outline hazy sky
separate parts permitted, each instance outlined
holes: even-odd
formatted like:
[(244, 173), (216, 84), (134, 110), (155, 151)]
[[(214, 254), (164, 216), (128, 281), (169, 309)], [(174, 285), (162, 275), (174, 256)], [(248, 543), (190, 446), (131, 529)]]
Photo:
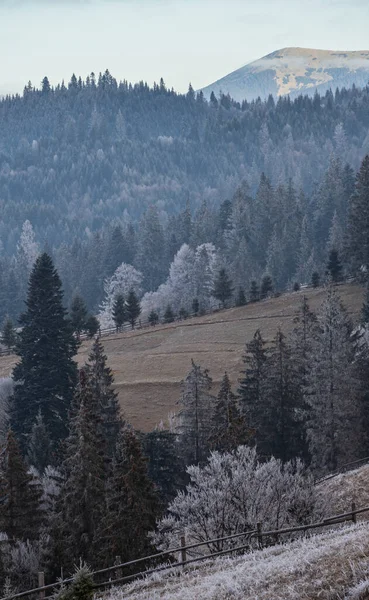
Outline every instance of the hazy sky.
[(181, 91), (186, 90), (190, 80), (195, 88), (202, 87), (249, 62), (280, 48), (294, 46), (339, 50), (369, 50), (369, 0), (0, 0), (0, 92), (17, 91), (30, 79), (37, 86), (46, 74), (53, 85), (64, 78), (67, 82), (73, 72), (84, 77), (91, 71), (97, 73), (108, 68), (117, 79), (157, 81), (163, 76), (167, 85)]

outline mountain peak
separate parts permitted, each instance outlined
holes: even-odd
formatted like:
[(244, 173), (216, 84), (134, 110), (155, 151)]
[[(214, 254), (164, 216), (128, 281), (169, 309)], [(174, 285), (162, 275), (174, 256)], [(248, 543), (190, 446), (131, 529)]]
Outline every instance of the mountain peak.
[(330, 88), (350, 87), (354, 84), (361, 88), (369, 82), (369, 51), (339, 51), (292, 47), (287, 47), (275, 51), (259, 59), (244, 66), (203, 89), (205, 96), (209, 97), (213, 90), (216, 96), (221, 93), (229, 94), (238, 101), (255, 99), (260, 96), (264, 100), (271, 94), (276, 97), (289, 94), (293, 96), (304, 94), (313, 95), (317, 91), (323, 93)]

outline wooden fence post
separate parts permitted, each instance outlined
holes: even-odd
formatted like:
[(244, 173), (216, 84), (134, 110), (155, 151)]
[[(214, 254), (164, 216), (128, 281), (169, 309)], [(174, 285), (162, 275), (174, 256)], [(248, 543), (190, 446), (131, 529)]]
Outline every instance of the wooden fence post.
[(353, 500), (351, 506), (352, 516), (352, 520), (354, 524), (357, 522), (356, 508), (356, 504)]
[[(121, 568), (117, 568), (115, 571), (116, 579), (120, 579), (122, 576), (122, 570)], [(115, 565), (120, 565), (121, 563), (121, 555), (120, 557), (119, 555), (115, 557)]]
[[(44, 572), (38, 572), (38, 587), (40, 588), (45, 586), (45, 579)], [(40, 600), (44, 600), (45, 598), (45, 590), (41, 590), (39, 593), (39, 598)]]
[(261, 548), (263, 547), (262, 534), (262, 524), (261, 522), (257, 522), (257, 536), (259, 548)]
[[(181, 537), (181, 558), (181, 562), (184, 563), (185, 563), (187, 559), (187, 555), (185, 547), (186, 547), (186, 542), (185, 535), (184, 533)], [(185, 566), (184, 564), (183, 567)]]

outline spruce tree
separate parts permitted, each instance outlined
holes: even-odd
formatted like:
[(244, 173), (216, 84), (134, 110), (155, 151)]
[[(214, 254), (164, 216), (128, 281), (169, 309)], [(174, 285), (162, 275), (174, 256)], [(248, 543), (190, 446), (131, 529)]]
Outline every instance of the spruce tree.
[(70, 432), (65, 444), (65, 457), (63, 468), (65, 475), (65, 481), (60, 494), (59, 540), (63, 564), (68, 570), (81, 559), (95, 565), (98, 541), (95, 536), (104, 511), (106, 471), (106, 450), (101, 432), (101, 420), (98, 414), (98, 403), (92, 386), (87, 373), (83, 369), (80, 373), (80, 382), (76, 395), (74, 412), (70, 422)]
[(89, 339), (93, 337), (98, 333), (100, 326), (98, 319), (93, 315), (89, 315), (87, 319), (85, 328)]
[(246, 344), (245, 352), (243, 359), (245, 369), (241, 372), (242, 376), (239, 383), (238, 395), (240, 400), (241, 413), (245, 418), (248, 425), (256, 436), (256, 443), (261, 444), (263, 439), (262, 436), (263, 414), (266, 395), (267, 363), (268, 351), (266, 347), (266, 343), (258, 329), (254, 335), (252, 340)]
[(247, 304), (244, 290), (241, 286), (239, 288), (237, 297), (236, 302), (236, 306), (241, 307), (239, 306), (244, 306)]
[(363, 160), (356, 179), (355, 191), (350, 200), (348, 227), (348, 251), (350, 263), (354, 272), (357, 274), (363, 265), (369, 273), (369, 154)]
[(262, 413), (261, 426), (258, 431), (258, 436), (261, 441), (260, 446), (264, 454), (280, 459), (284, 463), (297, 457), (304, 458), (307, 453), (304, 435), (303, 404), (303, 390), (299, 383), (297, 370), (298, 366), (294, 359), (291, 349), (282, 331), (278, 329), (268, 356), (266, 364), (267, 376), (265, 380), (265, 399)]
[(366, 286), (365, 300), (363, 306), (362, 305), (361, 317), (361, 321), (364, 325), (369, 323), (369, 281)]
[(153, 310), (152, 310), (149, 315), (148, 320), (151, 326), (154, 326), (158, 324), (159, 320), (159, 316), (157, 312)]
[(214, 282), (214, 288), (212, 294), (215, 298), (221, 302), (223, 308), (225, 308), (228, 300), (232, 297), (233, 293), (232, 283), (227, 274), (225, 269), (223, 267), (219, 272), (217, 277)]
[(309, 406), (308, 437), (313, 467), (319, 471), (332, 471), (341, 465), (359, 458), (361, 434), (361, 414), (358, 398), (359, 382), (355, 358), (355, 348), (352, 336), (352, 325), (335, 288), (329, 288), (319, 316), (319, 325), (311, 348), (310, 363), (305, 392), (305, 399)]
[(112, 458), (122, 424), (122, 419), (117, 392), (113, 390), (114, 378), (111, 370), (107, 365), (107, 357), (104, 353), (104, 348), (100, 340), (96, 339), (93, 345), (85, 369), (88, 376), (89, 385), (94, 397), (99, 424), (99, 430), (109, 457)]
[(260, 301), (260, 291), (256, 281), (254, 279), (252, 282), (251, 280), (250, 293), (250, 302), (257, 302), (259, 299)]
[(337, 251), (336, 249), (332, 249), (329, 255), (329, 259), (327, 265), (327, 273), (330, 277), (332, 282), (336, 283), (342, 280), (342, 272), (343, 268)]
[(174, 322), (175, 319), (173, 311), (170, 304), (168, 304), (165, 311), (164, 316), (164, 323), (170, 323)]
[(24, 448), (26, 438), (29, 434), (40, 410), (54, 444), (65, 437), (67, 433), (67, 417), (76, 384), (77, 370), (73, 357), (76, 352), (76, 342), (62, 302), (63, 296), (61, 282), (50, 257), (45, 253), (38, 257), (31, 273), (26, 304), (27, 309), (20, 319), (21, 329), (17, 346), (17, 353), (20, 359), (13, 372), (15, 387), (12, 410), (12, 422), (14, 430)]
[(14, 349), (17, 340), (16, 333), (12, 320), (8, 317), (6, 318), (2, 328), (1, 337), (2, 344), (3, 344), (10, 350)]
[(100, 562), (110, 565), (118, 554), (123, 562), (144, 556), (151, 550), (147, 534), (155, 528), (160, 506), (157, 494), (154, 485), (148, 475), (147, 460), (143, 453), (141, 445), (137, 436), (132, 429), (126, 428), (120, 432), (112, 468), (112, 472), (107, 484), (106, 507), (105, 513), (96, 532), (96, 537), (98, 541)]
[(316, 271), (315, 270), (312, 274), (311, 285), (312, 283), (313, 288), (318, 288), (320, 285), (320, 276), (318, 272)]
[(116, 327), (116, 331), (119, 332), (121, 329), (127, 317), (125, 303), (124, 298), (122, 294), (117, 294), (113, 305), (112, 312), (112, 316)]
[(43, 519), (41, 508), (41, 490), (33, 476), (28, 474), (26, 465), (22, 457), (18, 443), (12, 431), (9, 430), (5, 444), (2, 450), (0, 462), (0, 530), (6, 533), (10, 539), (27, 540), (37, 540)]
[(86, 305), (82, 297), (76, 294), (73, 299), (71, 304), (70, 311), (70, 320), (72, 329), (76, 334), (79, 340), (81, 334), (86, 328), (86, 324), (88, 316), (88, 313)]
[(262, 280), (260, 290), (260, 298), (263, 299), (267, 298), (272, 292), (273, 290), (273, 283), (271, 278), (269, 275), (265, 275)]
[(36, 468), (39, 474), (42, 476), (47, 466), (51, 465), (55, 459), (52, 454), (52, 447), (48, 430), (44, 422), (42, 414), (40, 410), (32, 427), (31, 433), (27, 442), (27, 462)]
[(197, 315), (199, 311), (199, 302), (198, 298), (194, 298), (192, 302), (192, 310), (194, 315), (197, 316)]
[(213, 406), (214, 399), (210, 393), (212, 382), (207, 370), (202, 369), (192, 361), (192, 367), (188, 375), (182, 383), (182, 391), (179, 403), (181, 407), (178, 416), (178, 421), (177, 430), (182, 448), (182, 454), (185, 460), (186, 465), (193, 464), (198, 464), (206, 460), (209, 450), (209, 439), (211, 431), (211, 427)]
[(136, 294), (132, 288), (128, 295), (126, 305), (127, 320), (131, 325), (132, 329), (134, 329), (136, 322), (138, 318), (141, 313), (141, 306)]
[(183, 485), (184, 473), (184, 468), (183, 461), (179, 454), (179, 449), (175, 433), (165, 430), (156, 429), (148, 433), (142, 434), (142, 443), (144, 452), (148, 459), (148, 475), (157, 487), (163, 508), (165, 508), (176, 495), (179, 488)]
[(211, 432), (209, 440), (211, 449), (224, 453), (233, 451), (240, 445), (246, 444), (250, 441), (251, 433), (247, 428), (245, 419), (241, 414), (237, 402), (236, 395), (232, 393), (231, 384), (228, 376), (226, 372), (221, 383), (220, 391), (215, 402), (214, 411), (212, 418), (212, 423)]

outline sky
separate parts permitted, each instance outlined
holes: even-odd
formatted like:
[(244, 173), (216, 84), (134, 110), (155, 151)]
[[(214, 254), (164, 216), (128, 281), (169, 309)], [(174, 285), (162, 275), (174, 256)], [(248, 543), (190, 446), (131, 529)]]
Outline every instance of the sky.
[(54, 86), (62, 80), (69, 81), (73, 72), (84, 77), (92, 71), (98, 73), (107, 69), (119, 80), (157, 82), (163, 77), (167, 86), (182, 92), (187, 90), (189, 82), (198, 90), (232, 71), (275, 50), (290, 46), (336, 50), (369, 50), (369, 0), (0, 0), (0, 93), (21, 91), (28, 79), (37, 87), (46, 74)]

